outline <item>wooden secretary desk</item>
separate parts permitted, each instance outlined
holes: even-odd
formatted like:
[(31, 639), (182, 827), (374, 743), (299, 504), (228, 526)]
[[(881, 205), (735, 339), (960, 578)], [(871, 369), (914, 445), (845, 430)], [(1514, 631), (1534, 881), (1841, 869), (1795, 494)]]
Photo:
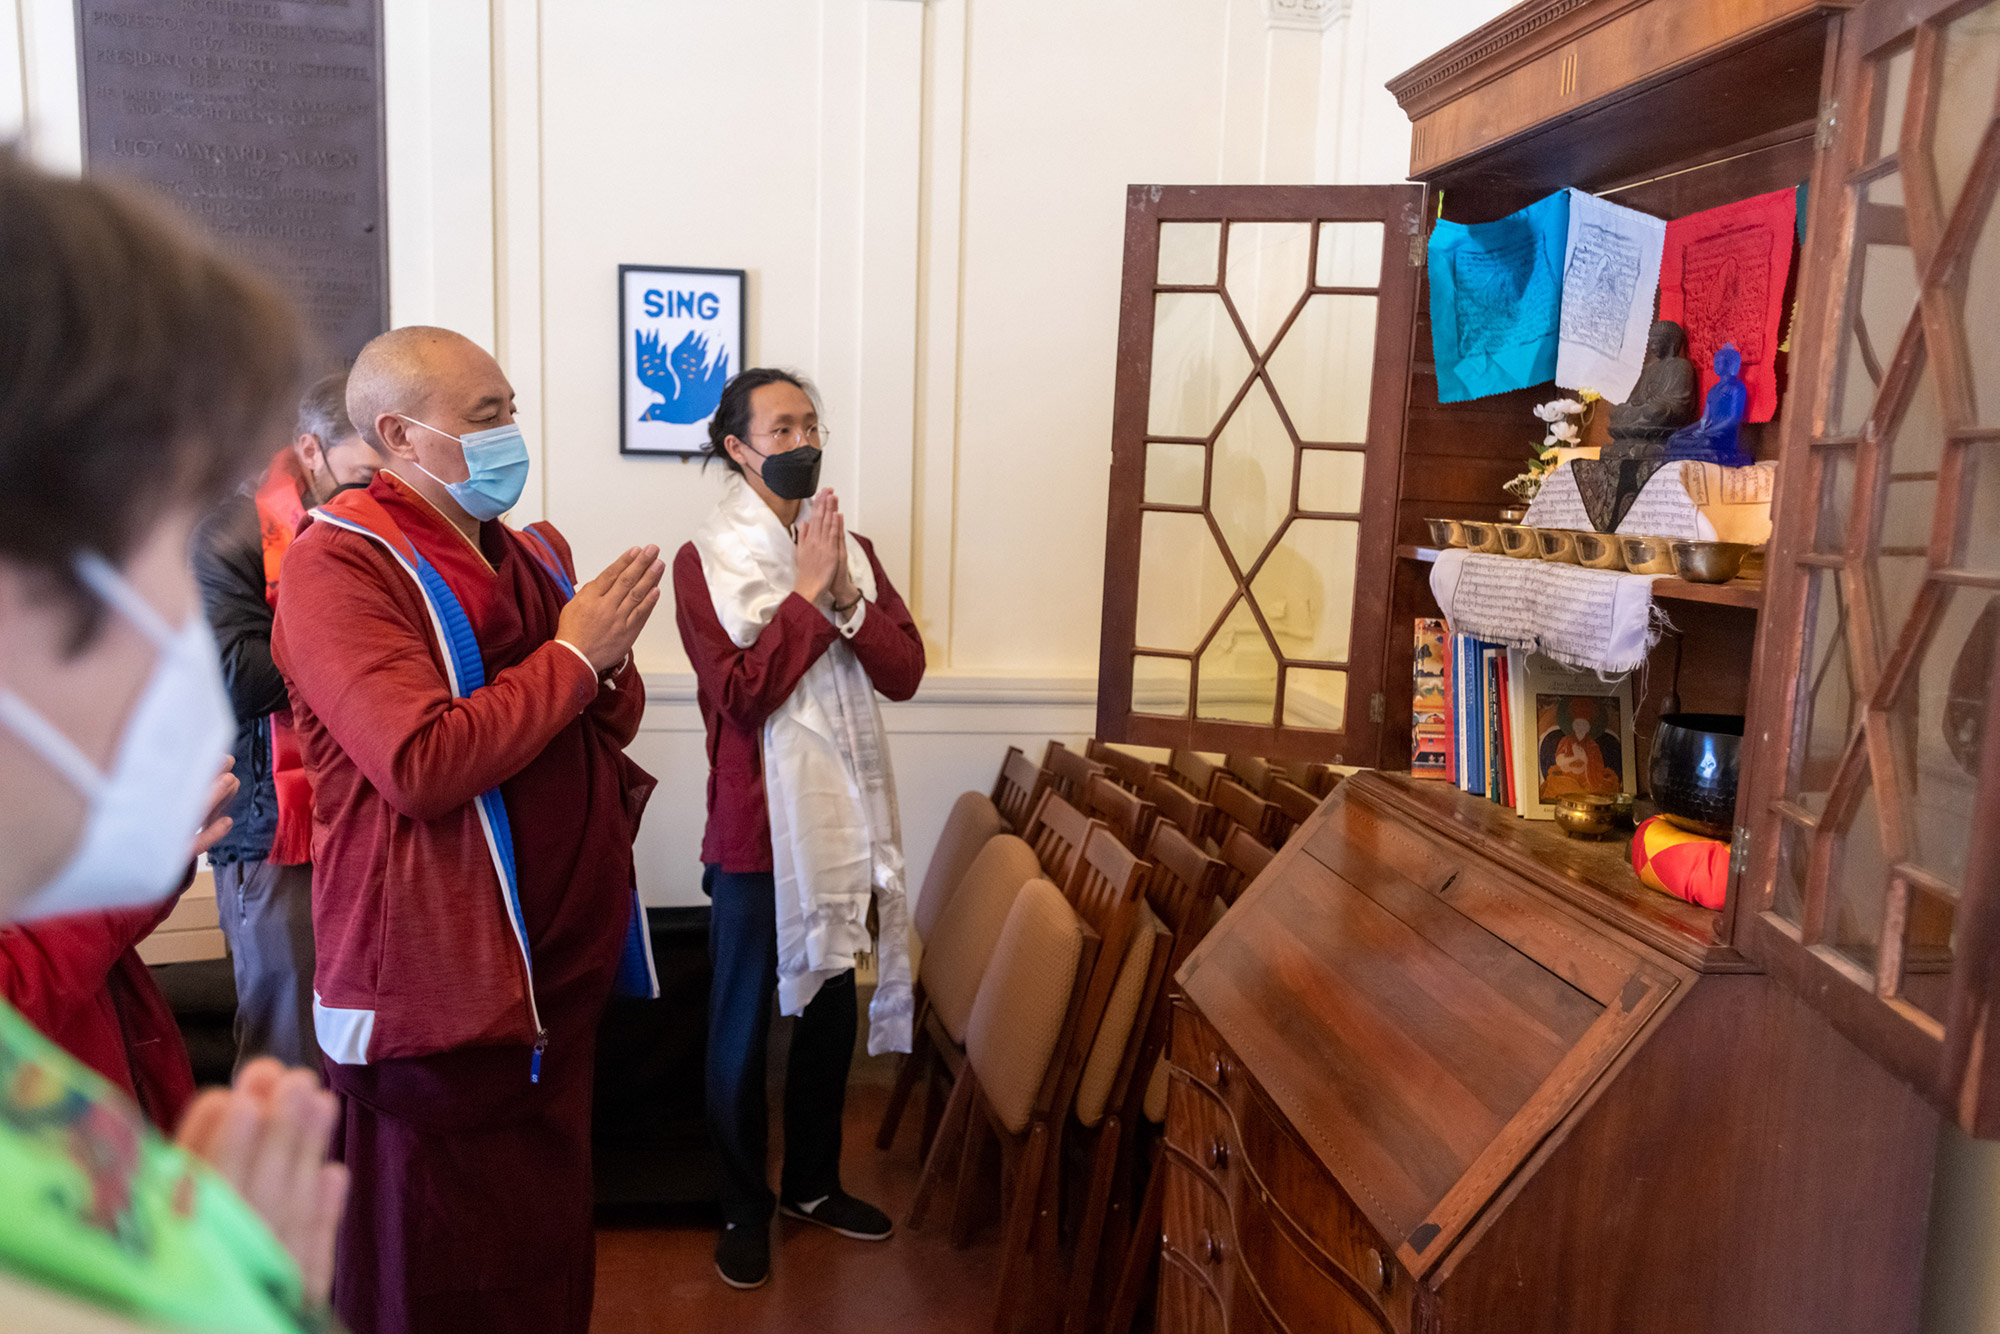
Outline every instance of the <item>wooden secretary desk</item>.
[[(1801, 1331), (1914, 1331), (1940, 1115), (1991, 1138), (2000, 1128), (2000, 750), (1984, 721), (2000, 712), (2000, 336), (2000, 0), (1529, 0), (1391, 83), (1414, 124), (1412, 186), (1133, 188), (1129, 201), (1109, 524), (1098, 734), (1148, 745), (1342, 760), (1358, 766), (1214, 929), (1179, 974), (1166, 1136), (1159, 1328), (1169, 1331)], [(1776, 528), (1762, 585), (1655, 585), (1681, 643), (1657, 652), (1640, 693), (1638, 773), (1661, 699), (1675, 681), (1687, 709), (1749, 715), (1728, 904), (1712, 912), (1642, 888), (1618, 845), (1590, 845), (1408, 772), (1412, 618), (1431, 614), (1424, 517), (1492, 516), (1526, 457), (1536, 390), (1440, 405), (1430, 353), (1423, 245), (1431, 217), (1484, 222), (1570, 184), (1667, 218), (1810, 182), (1778, 418), (1745, 434), (1757, 457), (1780, 460)]]

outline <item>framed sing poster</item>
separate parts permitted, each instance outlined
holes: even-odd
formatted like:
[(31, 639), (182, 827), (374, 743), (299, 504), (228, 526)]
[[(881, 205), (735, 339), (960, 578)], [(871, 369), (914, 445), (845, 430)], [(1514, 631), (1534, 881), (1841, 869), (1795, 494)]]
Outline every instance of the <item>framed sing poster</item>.
[(708, 425), (727, 381), (742, 369), (746, 340), (745, 271), (638, 265), (620, 265), (620, 453), (686, 456), (701, 451), (708, 442)]

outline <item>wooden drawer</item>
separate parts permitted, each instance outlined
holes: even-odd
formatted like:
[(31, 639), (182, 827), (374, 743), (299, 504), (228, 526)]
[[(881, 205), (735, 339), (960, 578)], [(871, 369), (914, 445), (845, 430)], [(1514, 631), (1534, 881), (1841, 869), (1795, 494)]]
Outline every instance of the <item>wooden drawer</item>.
[(1171, 1152), (1161, 1158), (1161, 1170), (1166, 1172), (1163, 1194), (1162, 1232), (1163, 1260), (1178, 1261), (1188, 1273), (1199, 1277), (1226, 1310), (1229, 1304), (1236, 1248), (1227, 1202), (1183, 1159)]
[(1218, 1298), (1207, 1282), (1193, 1271), (1188, 1262), (1176, 1255), (1169, 1254), (1162, 1260), (1155, 1327), (1156, 1334), (1229, 1334), (1229, 1327)]

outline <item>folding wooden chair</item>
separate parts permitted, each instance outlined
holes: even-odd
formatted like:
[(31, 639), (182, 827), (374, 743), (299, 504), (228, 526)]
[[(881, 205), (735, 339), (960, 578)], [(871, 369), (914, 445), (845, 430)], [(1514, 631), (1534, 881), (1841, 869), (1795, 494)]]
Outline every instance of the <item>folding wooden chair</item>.
[(1321, 799), (1286, 778), (1273, 776), (1266, 795), (1275, 811), (1272, 841), (1281, 846), (1291, 833), (1317, 810)]
[(1168, 771), (1174, 780), (1199, 799), (1212, 800), (1211, 790), (1218, 775), (1227, 772), (1200, 753), (1173, 749), (1169, 754)]
[(1220, 848), (1220, 858), (1228, 869), (1220, 890), (1222, 901), (1232, 906), (1247, 886), (1263, 871), (1275, 855), (1273, 850), (1251, 836), (1245, 828), (1237, 827), (1227, 835)]
[(1323, 798), (1331, 793), (1343, 778), (1330, 764), (1301, 761), (1294, 761), (1278, 766), (1281, 774), (1316, 797)]
[(1113, 781), (1136, 795), (1144, 796), (1147, 783), (1159, 770), (1160, 766), (1155, 762), (1092, 738), (1086, 742), (1085, 754), (1088, 759), (1102, 765)]
[(1199, 848), (1210, 834), (1215, 814), (1213, 806), (1173, 781), (1164, 772), (1154, 772), (1141, 795), (1157, 807), (1160, 819), (1170, 821)]
[(967, 870), (950, 903), (927, 935), (914, 990), (913, 1048), (901, 1065), (876, 1136), (877, 1149), (891, 1149), (909, 1098), (920, 1082), (927, 1083), (929, 1102), (921, 1146), (928, 1148), (938, 1120), (937, 1083), (959, 1067), (971, 1009), (1008, 913), (1022, 885), (1043, 875), (1032, 848), (1016, 836), (1003, 834), (988, 840)]
[(1094, 827), (1102, 827), (1102, 821), (1093, 821), (1052, 789), (1044, 791), (1022, 835), (1037, 855), (1046, 876), (1053, 882), (1066, 887), (1075, 868), (1077, 856)]
[(1080, 806), (1084, 803), (1087, 786), (1093, 776), (1105, 772), (1104, 766), (1075, 751), (1070, 750), (1057, 740), (1051, 740), (1047, 745), (1042, 763), (1050, 787), (1073, 805)]
[(949, 1231), (954, 1245), (965, 1245), (976, 1222), (985, 1146), (997, 1138), (1001, 1151), (1001, 1209), (1004, 1222), (999, 1286), (992, 1328), (999, 1334), (1010, 1334), (1019, 1307), (1032, 1290), (1035, 1265), (1049, 1256), (1054, 1240), (1055, 1149), (1062, 1115), (1074, 1093), (1080, 1063), (1068, 1058), (1096, 1029), (1101, 1013), (1099, 977), (1117, 957), (1055, 886), (1039, 878), (1023, 886), (1003, 930), (968, 1026), (966, 1056), (939, 1132), (926, 1159), (908, 1224), (921, 1231), (943, 1182), (955, 1175)]
[[(1075, 1224), (1065, 1331), (1078, 1334), (1090, 1328), (1093, 1303), (1100, 1290), (1116, 1297), (1114, 1287), (1130, 1264), (1129, 1253), (1134, 1243), (1153, 1250), (1155, 1231), (1136, 1238), (1130, 1234), (1129, 1204), (1137, 1166), (1138, 1130), (1150, 1102), (1164, 1102), (1164, 1052), (1171, 1024), (1170, 980), (1209, 928), (1212, 908), (1228, 868), (1208, 855), (1171, 824), (1157, 824), (1146, 850), (1151, 867), (1145, 890), (1147, 913), (1140, 927), (1158, 930), (1152, 967), (1105, 1112), (1092, 1137), (1083, 1096), (1091, 1081), (1080, 1092), (1076, 1118), (1091, 1140), (1087, 1195)], [(1101, 1260), (1110, 1272), (1099, 1274)]]
[(1254, 794), (1263, 797), (1268, 797), (1268, 787), (1274, 772), (1274, 766), (1268, 761), (1260, 757), (1240, 754), (1227, 754), (1225, 758), (1224, 767), (1228, 773)]
[(1107, 772), (1094, 775), (1085, 789), (1084, 811), (1093, 818), (1101, 819), (1129, 849), (1137, 852), (1143, 849), (1159, 811), (1152, 802), (1143, 800), (1115, 782)]
[(1047, 784), (1043, 771), (1034, 765), (1018, 747), (1010, 747), (1005, 755), (992, 795), (993, 802), (1013, 832), (1019, 833), (1025, 829)]
[(1234, 828), (1243, 828), (1254, 838), (1272, 848), (1276, 847), (1274, 831), (1281, 815), (1273, 804), (1257, 796), (1226, 774), (1217, 778), (1210, 794), (1210, 799), (1217, 812), (1211, 835), (1219, 847)]

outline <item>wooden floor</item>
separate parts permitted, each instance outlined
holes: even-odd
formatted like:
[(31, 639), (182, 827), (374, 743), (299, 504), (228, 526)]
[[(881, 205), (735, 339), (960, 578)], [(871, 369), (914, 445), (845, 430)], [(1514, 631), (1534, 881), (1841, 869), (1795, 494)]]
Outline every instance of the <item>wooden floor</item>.
[[(985, 1330), (990, 1322), (998, 1265), (998, 1228), (990, 1228), (967, 1250), (953, 1250), (936, 1229), (916, 1235), (903, 1229), (918, 1174), (913, 1115), (893, 1153), (879, 1153), (872, 1144), (894, 1067), (887, 1059), (856, 1061), (844, 1130), (843, 1183), (850, 1192), (883, 1208), (897, 1222), (897, 1235), (882, 1243), (856, 1242), (782, 1217), (773, 1224), (772, 1281), (762, 1289), (742, 1293), (724, 1286), (712, 1265), (717, 1219), (713, 1212), (654, 1213), (601, 1222), (593, 1334), (921, 1334)], [(771, 1118), (775, 1145), (781, 1120), (775, 1107)]]

